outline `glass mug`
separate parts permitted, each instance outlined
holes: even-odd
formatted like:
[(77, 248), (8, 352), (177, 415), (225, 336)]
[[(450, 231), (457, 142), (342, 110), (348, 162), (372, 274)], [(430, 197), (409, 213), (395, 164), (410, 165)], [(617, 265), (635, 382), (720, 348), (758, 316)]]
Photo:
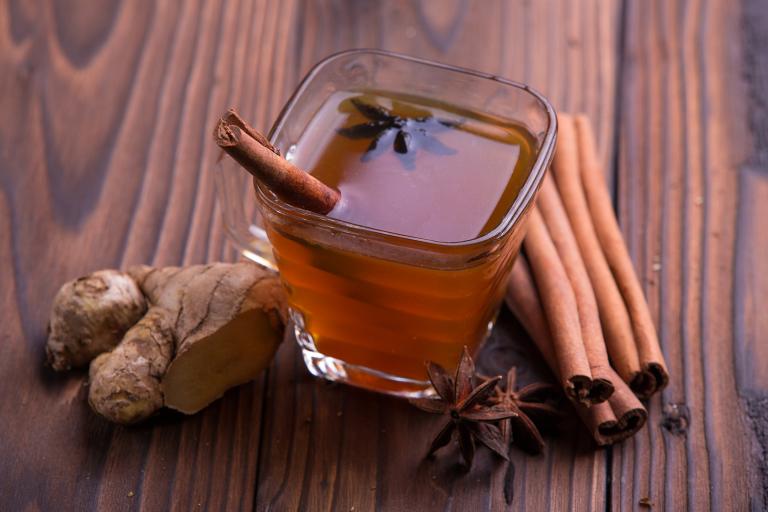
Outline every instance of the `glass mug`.
[(499, 225), (482, 236), (463, 242), (443, 243), (409, 237), (336, 220), (290, 206), (256, 182), (230, 158), (218, 159), (217, 188), (228, 232), (244, 256), (279, 271), (288, 294), (292, 324), (308, 370), (316, 376), (390, 394), (419, 397), (430, 390), (424, 363), (431, 359), (449, 369), (456, 367), (465, 345), (474, 355), (488, 336), (501, 306), (507, 277), (524, 236), (524, 220), (553, 153), (556, 136), (556, 117), (550, 102), (526, 86), (486, 74), (377, 50), (352, 50), (327, 57), (309, 72), (280, 114), (268, 138), (290, 160), (297, 140), (325, 101), (336, 91), (382, 90), (419, 96), (513, 121), (525, 127), (535, 138), (535, 158), (521, 190)]

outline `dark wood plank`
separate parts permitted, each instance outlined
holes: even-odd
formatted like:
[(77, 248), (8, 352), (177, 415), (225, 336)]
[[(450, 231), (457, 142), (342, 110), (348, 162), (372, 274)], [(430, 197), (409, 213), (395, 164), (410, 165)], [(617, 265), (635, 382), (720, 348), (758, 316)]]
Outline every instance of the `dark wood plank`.
[[(293, 346), (283, 346), (269, 377), (263, 448), (261, 453), (257, 500), (258, 510), (373, 510), (507, 510), (502, 491), (503, 472), (491, 458), (482, 456), (471, 473), (462, 478), (451, 469), (457, 456), (444, 454), (432, 463), (421, 458), (431, 436), (440, 427), (438, 419), (428, 417), (399, 400), (324, 383), (308, 376)], [(297, 26), (300, 33), (294, 50), (301, 74), (326, 54), (349, 48), (374, 46), (482, 70), (527, 82), (544, 92), (560, 109), (587, 112), (596, 120), (603, 159), (607, 163), (612, 153), (615, 80), (617, 65), (619, 6), (617, 2), (587, 1), (576, 5), (567, 1), (529, 2), (385, 2), (374, 4), (344, 1), (340, 2), (306, 2), (298, 12)], [(544, 457), (528, 457), (518, 452), (513, 455), (516, 472), (514, 510), (602, 510), (606, 501), (606, 451), (596, 451), (577, 426), (570, 427), (577, 432), (553, 439)], [(513, 363), (522, 364), (531, 379), (537, 373), (530, 369), (536, 357), (527, 351), (518, 325), (505, 313), (485, 351), (484, 364), (494, 361), (498, 372)]]
[[(737, 3), (717, 0), (670, 2), (628, 2), (621, 101), (618, 182), (620, 219), (655, 313), (672, 378), (669, 388), (650, 402), (649, 426), (632, 441), (614, 450), (612, 500), (618, 510), (634, 510), (643, 496), (667, 510), (762, 510), (766, 505), (765, 458), (767, 381), (762, 377), (768, 364), (768, 352), (757, 341), (764, 316), (756, 313), (768, 295), (766, 258), (753, 255), (764, 253), (766, 240), (758, 219), (765, 219), (768, 184), (764, 165), (761, 170), (742, 166), (757, 152), (755, 144), (767, 142), (751, 137), (747, 114), (756, 97), (765, 99), (765, 90), (750, 91), (744, 79), (743, 19)], [(683, 403), (690, 411), (690, 426), (678, 435), (663, 428), (664, 407)], [(767, 10), (764, 2), (759, 10), (765, 22)]]
[[(213, 150), (208, 134), (215, 118), (227, 105), (249, 103), (268, 120), (295, 82), (287, 82), (279, 64), (272, 73), (264, 73), (263, 62), (285, 62), (295, 11), (295, 4), (244, 1), (106, 2), (69, 1), (52, 2), (0, 1), (0, 215), (0, 293), (2, 334), (0, 356), (0, 510), (251, 509), (254, 501), (262, 407), (261, 381), (233, 391), (203, 413), (189, 419), (167, 413), (144, 426), (127, 429), (111, 426), (92, 415), (85, 402), (84, 374), (58, 377), (42, 368), (47, 315), (54, 292), (63, 281), (102, 267), (118, 267), (140, 262), (179, 264), (229, 257), (213, 190)], [(260, 77), (259, 89), (252, 88), (260, 71), (274, 80), (272, 88)]]
[[(86, 407), (83, 374), (60, 378), (41, 368), (47, 311), (56, 288), (65, 280), (97, 268), (144, 262), (174, 264), (235, 257), (226, 244), (214, 194), (208, 128), (218, 112), (235, 103), (265, 130), (305, 70), (328, 53), (352, 47), (376, 46), (492, 72), (533, 84), (563, 110), (587, 112), (595, 122), (606, 171), (612, 170), (616, 91), (621, 86), (618, 185), (621, 221), (656, 315), (674, 381), (664, 395), (651, 401), (649, 427), (613, 451), (595, 451), (583, 433), (559, 435), (542, 457), (512, 456), (517, 469), (513, 510), (635, 508), (643, 496), (668, 509), (762, 509), (768, 502), (766, 468), (768, 409), (764, 310), (768, 297), (764, 257), (767, 183), (764, 96), (759, 52), (765, 9), (758, 1), (745, 0), (745, 13), (724, 0), (627, 2), (624, 55), (618, 55), (621, 5), (600, 0), (393, 2), (373, 4), (349, 1), (267, 3), (262, 1), (108, 2), (96, 9), (86, 1), (7, 2), (0, 4), (0, 240), (0, 324), (0, 508), (10, 510), (247, 509), (503, 509), (501, 474), (486, 457), (469, 476), (457, 478), (449, 455), (428, 463), (406, 448), (424, 444), (437, 423), (396, 400), (321, 382), (307, 376), (293, 344), (284, 344), (268, 377), (234, 391), (203, 413), (189, 419), (166, 413), (147, 425), (124, 430), (101, 422)], [(504, 312), (482, 360), (491, 371), (519, 361), (528, 380), (541, 373), (514, 320)], [(663, 404), (688, 404), (692, 424), (685, 435), (673, 435), (661, 427)]]

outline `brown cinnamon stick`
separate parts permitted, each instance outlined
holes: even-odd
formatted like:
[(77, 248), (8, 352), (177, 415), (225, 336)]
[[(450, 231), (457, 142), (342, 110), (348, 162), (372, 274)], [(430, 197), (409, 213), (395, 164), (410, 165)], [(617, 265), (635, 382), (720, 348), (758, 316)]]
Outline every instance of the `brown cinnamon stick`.
[(230, 108), (222, 118), (227, 124), (234, 125), (238, 127), (244, 131), (254, 139), (277, 155), (281, 156), (279, 149), (272, 145), (266, 137), (253, 127), (246, 122), (234, 109)]
[(282, 157), (263, 135), (248, 125), (234, 110), (230, 110), (217, 123), (214, 132), (214, 139), (221, 148), (257, 179), (284, 201), (294, 206), (324, 215), (334, 208), (340, 197), (339, 192), (329, 187), (308, 173), (298, 168)]
[(592, 387), (590, 392), (595, 398), (594, 402), (601, 402), (609, 398), (615, 389), (609, 377), (614, 373), (610, 366), (594, 291), (585, 266), (580, 254), (579, 248), (558, 192), (550, 176), (546, 176), (540, 189), (537, 202), (537, 207), (541, 213), (555, 247), (562, 262), (576, 298), (582, 338), (590, 368), (592, 379)]
[[(587, 407), (583, 404), (573, 403), (578, 414), (598, 445), (602, 446), (616, 443), (633, 435), (644, 425), (648, 414), (634, 394), (616, 373), (612, 371), (609, 377), (614, 386), (614, 393), (608, 401)], [(507, 305), (529, 334), (553, 373), (559, 378), (559, 370), (552, 343), (552, 336), (530, 268), (524, 256), (520, 255), (515, 263), (511, 272), (505, 299)]]
[(518, 319), (528, 333), (547, 364), (559, 379), (559, 367), (551, 341), (551, 334), (530, 267), (524, 255), (519, 254), (513, 266), (509, 277), (505, 301), (509, 309)]
[(547, 321), (551, 328), (552, 342), (562, 385), (568, 397), (575, 401), (590, 405), (594, 398), (590, 394), (592, 379), (589, 363), (582, 339), (576, 298), (562, 263), (541, 216), (538, 210), (533, 209), (530, 214), (527, 233), (523, 243), (530, 262), (532, 272), (540, 297)]
[(598, 160), (594, 133), (588, 118), (581, 115), (575, 117), (575, 123), (580, 163), (580, 175), (596, 233), (608, 264), (614, 276), (627, 308), (632, 326), (643, 378), (632, 388), (642, 397), (646, 397), (664, 388), (668, 383), (669, 377), (653, 320), (649, 308), (626, 246), (612, 206), (611, 198)]
[(580, 178), (578, 149), (574, 121), (569, 115), (560, 114), (558, 118), (558, 141), (555, 152), (552, 168), (560, 195), (568, 216), (595, 293), (607, 348), (613, 366), (624, 381), (632, 385), (642, 379), (638, 354), (630, 320), (625, 304), (601, 248), (586, 201)]
[(588, 409), (581, 407), (577, 407), (577, 411), (598, 445), (604, 446), (616, 443), (634, 435), (645, 423), (647, 419), (647, 412), (635, 394), (614, 371), (612, 379), (615, 387), (614, 393), (608, 401), (594, 406)]

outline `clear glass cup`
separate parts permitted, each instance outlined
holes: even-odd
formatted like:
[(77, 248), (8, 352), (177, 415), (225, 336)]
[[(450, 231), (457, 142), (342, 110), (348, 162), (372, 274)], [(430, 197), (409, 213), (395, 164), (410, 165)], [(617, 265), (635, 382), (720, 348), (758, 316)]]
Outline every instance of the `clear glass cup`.
[(386, 393), (417, 397), (430, 389), (423, 363), (429, 359), (454, 369), (465, 345), (474, 354), (489, 334), (502, 301), (507, 277), (524, 235), (524, 220), (553, 153), (556, 136), (556, 117), (550, 102), (528, 87), (495, 76), (377, 50), (352, 50), (330, 56), (311, 69), (282, 111), (270, 133), (270, 140), (290, 159), (295, 145), (310, 121), (330, 95), (338, 91), (382, 90), (419, 96), (513, 121), (528, 129), (537, 140), (534, 164), (519, 194), (497, 228), (473, 240), (451, 243), (432, 242), (351, 224), (292, 207), (255, 182), (231, 159), (222, 157), (218, 160), (217, 187), (228, 233), (246, 257), (279, 271), (288, 291), (295, 336), (309, 371), (314, 375)]

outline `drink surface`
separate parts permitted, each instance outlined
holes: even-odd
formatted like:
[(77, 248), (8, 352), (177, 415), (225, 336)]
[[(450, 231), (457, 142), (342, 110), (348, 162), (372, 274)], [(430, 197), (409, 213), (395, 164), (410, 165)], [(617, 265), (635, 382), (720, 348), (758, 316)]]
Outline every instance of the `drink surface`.
[(296, 145), (292, 157), (295, 163), (341, 192), (342, 201), (328, 215), (333, 218), (402, 235), (440, 242), (459, 242), (474, 239), (498, 226), (511, 206), (526, 178), (534, 155), (532, 135), (519, 126), (418, 98), (370, 93), (335, 92), (321, 107)]
[[(341, 191), (344, 203), (332, 211), (330, 216), (364, 226), (438, 242), (455, 242), (473, 239), (494, 229), (502, 221), (530, 173), (535, 144), (531, 134), (514, 124), (412, 98), (367, 94), (336, 93), (317, 113), (291, 153), (295, 163)], [(367, 249), (363, 238), (339, 234), (331, 240), (283, 217), (279, 222), (267, 222), (267, 230), (292, 309), (301, 316), (299, 340), (311, 339), (311, 351), (396, 378), (365, 381), (346, 378), (353, 384), (388, 392), (412, 392), (414, 385), (400, 380), (426, 381), (425, 363), (428, 359), (454, 369), (465, 345), (472, 353), (479, 347), (496, 315), (503, 296), (506, 279), (523, 235), (515, 228), (482, 257), (467, 257), (466, 264), (448, 268), (420, 266)], [(470, 254), (471, 250), (461, 246), (451, 248), (451, 255)], [(394, 239), (392, 243), (407, 249), (408, 241)]]

